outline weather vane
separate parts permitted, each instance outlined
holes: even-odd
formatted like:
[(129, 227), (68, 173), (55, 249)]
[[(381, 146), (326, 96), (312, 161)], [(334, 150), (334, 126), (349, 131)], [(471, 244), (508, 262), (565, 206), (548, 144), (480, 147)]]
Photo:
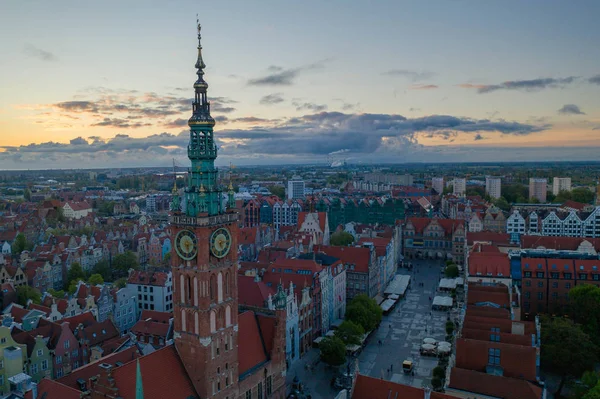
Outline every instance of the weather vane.
[(197, 28), (198, 34), (200, 34), (201, 28), (201, 24), (200, 26), (198, 14), (196, 14)]

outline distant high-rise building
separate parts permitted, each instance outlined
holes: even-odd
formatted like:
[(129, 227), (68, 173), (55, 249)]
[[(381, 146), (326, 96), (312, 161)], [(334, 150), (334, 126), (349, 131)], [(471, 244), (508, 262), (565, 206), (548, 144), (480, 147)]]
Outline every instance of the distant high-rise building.
[(501, 179), (502, 178), (498, 177), (487, 176), (486, 179), (486, 194), (488, 194), (491, 198), (496, 199), (500, 197), (501, 195)]
[(153, 194), (146, 196), (146, 212), (149, 213), (154, 213), (157, 211), (156, 204), (156, 195), (151, 195)]
[(432, 179), (432, 188), (439, 194), (441, 194), (443, 192), (444, 186), (444, 178), (442, 177), (435, 177), (433, 178)]
[(554, 195), (558, 195), (560, 191), (571, 191), (571, 178), (569, 177), (554, 177), (553, 180), (552, 192)]
[(453, 194), (456, 195), (464, 195), (466, 191), (466, 179), (464, 178), (454, 178), (453, 183)]
[(530, 199), (534, 198), (538, 199), (541, 203), (545, 203), (547, 195), (547, 179), (543, 178), (529, 178), (529, 197)]
[(293, 176), (288, 182), (287, 195), (288, 199), (304, 199), (305, 182), (298, 176)]

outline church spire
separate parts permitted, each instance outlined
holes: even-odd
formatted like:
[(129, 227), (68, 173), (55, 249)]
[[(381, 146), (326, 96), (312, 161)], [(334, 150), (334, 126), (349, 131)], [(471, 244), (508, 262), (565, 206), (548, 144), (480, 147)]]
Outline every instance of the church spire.
[(136, 394), (135, 398), (138, 399), (144, 399), (143, 385), (141, 371), (140, 367), (139, 358), (137, 359), (136, 370)]

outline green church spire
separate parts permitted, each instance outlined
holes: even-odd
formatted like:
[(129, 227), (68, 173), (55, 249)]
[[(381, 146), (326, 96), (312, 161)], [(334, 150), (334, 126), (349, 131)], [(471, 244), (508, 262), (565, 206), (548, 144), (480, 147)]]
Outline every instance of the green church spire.
[(198, 22), (197, 26), (198, 38), (198, 52), (195, 66), (197, 70), (197, 79), (194, 85), (195, 96), (192, 115), (188, 122), (190, 129), (190, 137), (188, 147), (188, 157), (192, 163), (189, 172), (188, 184), (185, 191), (186, 203), (186, 215), (191, 216), (207, 215), (211, 216), (224, 213), (225, 209), (223, 205), (222, 191), (217, 180), (218, 172), (214, 165), (217, 154), (217, 148), (213, 135), (213, 128), (215, 121), (210, 114), (210, 104), (207, 98), (208, 85), (204, 78), (204, 70), (206, 66), (202, 57), (201, 34), (201, 27)]
[(140, 367), (139, 358), (137, 359), (136, 372), (136, 399), (144, 399), (143, 385), (141, 371)]

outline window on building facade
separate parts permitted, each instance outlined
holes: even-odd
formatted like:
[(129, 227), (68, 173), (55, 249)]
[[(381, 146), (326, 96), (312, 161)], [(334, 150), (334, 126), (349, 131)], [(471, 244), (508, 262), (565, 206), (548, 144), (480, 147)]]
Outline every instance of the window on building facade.
[(258, 383), (257, 392), (257, 396), (259, 399), (263, 399), (263, 387), (262, 382), (260, 382)]
[(500, 349), (498, 349), (490, 348), (488, 352), (488, 364), (493, 365), (500, 365)]
[(564, 278), (567, 279), (571, 279), (572, 277), (572, 273), (564, 273)]
[(525, 286), (527, 287), (531, 287), (531, 282), (532, 281), (528, 280), (526, 281), (525, 282)]
[(536, 272), (536, 277), (539, 278), (544, 278), (544, 272)]
[(558, 288), (558, 282), (552, 282), (552, 288)]
[(524, 277), (527, 278), (531, 278), (532, 275), (531, 272), (527, 271), (524, 272)]
[(37, 356), (43, 356), (43, 350), (41, 349), (40, 348), (37, 352)]
[(543, 298), (543, 294), (542, 292), (538, 292), (538, 300), (542, 300)]
[(70, 342), (71, 341), (68, 340), (64, 341), (64, 347), (65, 349), (69, 349), (70, 347)]
[(38, 365), (35, 363), (31, 365), (31, 373), (33, 374), (37, 374), (38, 372)]
[(587, 274), (583, 273), (580, 273), (579, 276), (579, 280), (587, 280)]
[(272, 376), (269, 376), (267, 377), (266, 386), (267, 395), (271, 395), (272, 393)]
[(245, 395), (245, 399), (252, 399), (252, 393), (251, 389), (250, 389), (246, 391)]
[(559, 279), (560, 277), (559, 278), (559, 273), (557, 272), (552, 272), (551, 274), (551, 278), (555, 279)]
[(539, 281), (537, 285), (538, 285), (539, 288), (543, 288), (544, 284), (544, 283), (543, 281)]

